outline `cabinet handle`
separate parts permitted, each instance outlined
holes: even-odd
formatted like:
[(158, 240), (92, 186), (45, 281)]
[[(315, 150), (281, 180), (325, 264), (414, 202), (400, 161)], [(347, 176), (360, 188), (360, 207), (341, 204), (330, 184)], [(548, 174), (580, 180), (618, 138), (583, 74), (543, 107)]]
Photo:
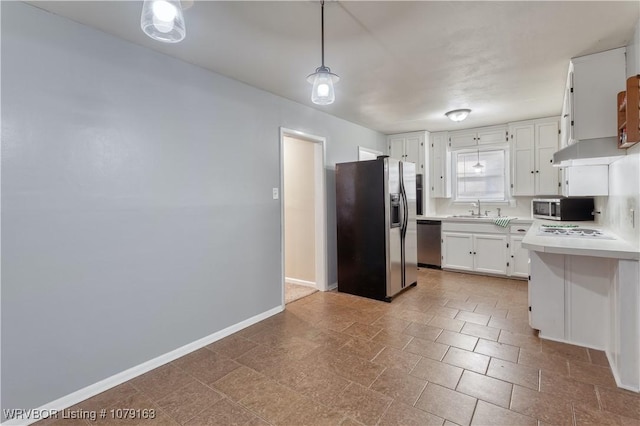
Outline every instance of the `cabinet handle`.
[(473, 254), (470, 250), (469, 254)]
[(564, 118), (568, 117), (570, 115), (568, 114), (564, 114), (563, 117)]
[(529, 172), (532, 174), (535, 172), (533, 171)]
[(476, 252), (473, 252), (474, 255), (476, 255)]
[(536, 170), (536, 173), (539, 173), (539, 170)]
[(526, 230), (524, 229), (518, 229), (518, 232), (526, 232)]

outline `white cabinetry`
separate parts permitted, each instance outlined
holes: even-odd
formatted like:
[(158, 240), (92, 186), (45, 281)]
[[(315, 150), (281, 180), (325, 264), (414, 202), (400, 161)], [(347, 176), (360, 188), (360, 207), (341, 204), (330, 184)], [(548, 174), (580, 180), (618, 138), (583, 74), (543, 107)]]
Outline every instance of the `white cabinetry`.
[(450, 153), (447, 148), (448, 140), (448, 132), (439, 132), (430, 134), (430, 154), (429, 158), (430, 164), (430, 195), (434, 198), (451, 198), (451, 181), (449, 173), (450, 163)]
[(442, 232), (442, 268), (469, 271), (474, 271), (473, 252), (473, 235), (469, 233), (447, 232)]
[(509, 124), (509, 131), (511, 143), (512, 173), (512, 195), (517, 196), (550, 195), (557, 195), (559, 191), (559, 170), (553, 167), (553, 154), (558, 150), (559, 130), (559, 118), (548, 118), (514, 123)]
[(489, 144), (502, 143), (507, 141), (507, 126), (495, 126), (463, 130), (451, 132), (449, 134), (449, 147), (453, 150), (480, 145)]
[(425, 132), (415, 132), (411, 133), (408, 133), (392, 135), (388, 136), (389, 156), (396, 159), (415, 163), (416, 167), (416, 174), (424, 174), (424, 152)]
[[(562, 117), (574, 128), (563, 138), (569, 138), (568, 143), (586, 139), (610, 137), (617, 137), (617, 109), (613, 108), (617, 93), (625, 90), (626, 86), (626, 68), (625, 48), (618, 48), (603, 52), (571, 59), (568, 81), (570, 86), (565, 97), (565, 105)], [(570, 115), (564, 117), (565, 113)]]
[(456, 232), (443, 232), (443, 245), (442, 249), (443, 257), (442, 267), (446, 269), (452, 269), (466, 271), (472, 271), (481, 273), (503, 275), (507, 275), (506, 256), (507, 236), (498, 234), (476, 234)]
[(529, 251), (522, 247), (522, 240), (529, 229), (531, 225), (529, 224), (510, 225), (509, 248), (509, 276), (523, 278), (527, 278), (529, 275)]
[(608, 165), (585, 165), (583, 166), (573, 166), (562, 169), (563, 176), (562, 185), (562, 195), (567, 196), (608, 196)]

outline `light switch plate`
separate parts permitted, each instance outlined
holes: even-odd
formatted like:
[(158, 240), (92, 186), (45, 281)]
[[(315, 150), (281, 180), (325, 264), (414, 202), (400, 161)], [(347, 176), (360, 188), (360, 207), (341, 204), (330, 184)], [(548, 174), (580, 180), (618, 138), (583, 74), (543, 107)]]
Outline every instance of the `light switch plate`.
[(272, 189), (272, 195), (274, 200), (280, 199), (279, 198), (279, 187), (278, 189), (277, 187)]

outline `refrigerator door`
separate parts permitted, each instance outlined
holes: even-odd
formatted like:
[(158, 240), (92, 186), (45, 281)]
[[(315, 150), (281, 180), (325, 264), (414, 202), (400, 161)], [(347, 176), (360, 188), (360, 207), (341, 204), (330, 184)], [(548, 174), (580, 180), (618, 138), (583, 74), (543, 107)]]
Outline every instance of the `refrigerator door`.
[(402, 180), (407, 206), (407, 210), (404, 239), (404, 279), (403, 288), (407, 287), (417, 282), (417, 271), (418, 267), (417, 262), (417, 200), (416, 181), (415, 164), (408, 162), (402, 162)]
[[(389, 219), (385, 222), (386, 244), (387, 273), (386, 288), (386, 297), (391, 298), (403, 289), (403, 279), (404, 271), (402, 255), (402, 234), (404, 229), (406, 210), (406, 205), (404, 195), (402, 194), (400, 161), (390, 158), (385, 158), (385, 214)], [(394, 206), (396, 200), (398, 200), (398, 206)], [(397, 215), (397, 221), (393, 220)]]

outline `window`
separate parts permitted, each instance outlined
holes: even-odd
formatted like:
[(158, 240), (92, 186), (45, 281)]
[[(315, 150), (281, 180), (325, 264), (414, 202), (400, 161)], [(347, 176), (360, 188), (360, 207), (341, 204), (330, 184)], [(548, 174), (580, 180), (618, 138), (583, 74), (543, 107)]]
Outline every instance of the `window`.
[[(477, 200), (498, 201), (503, 201), (507, 200), (507, 179), (506, 172), (507, 166), (506, 161), (507, 155), (505, 148), (480, 151), (474, 150), (472, 151), (458, 151), (454, 157), (454, 172), (455, 180), (454, 184), (456, 201), (473, 201)], [(479, 163), (483, 168), (474, 168)]]

